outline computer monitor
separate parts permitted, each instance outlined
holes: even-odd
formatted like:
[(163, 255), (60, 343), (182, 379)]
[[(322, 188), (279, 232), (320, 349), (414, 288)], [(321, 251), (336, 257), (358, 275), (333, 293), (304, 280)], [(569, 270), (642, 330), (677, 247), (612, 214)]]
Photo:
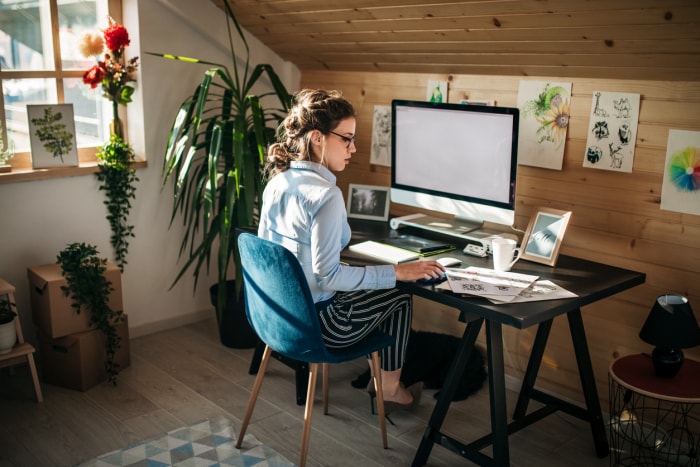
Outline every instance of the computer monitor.
[(392, 100), (392, 142), (391, 201), (398, 203), (453, 215), (457, 221), (474, 229), (478, 228), (486, 221), (511, 227), (514, 222), (519, 116), (518, 108), (462, 104), (434, 103), (422, 101)]

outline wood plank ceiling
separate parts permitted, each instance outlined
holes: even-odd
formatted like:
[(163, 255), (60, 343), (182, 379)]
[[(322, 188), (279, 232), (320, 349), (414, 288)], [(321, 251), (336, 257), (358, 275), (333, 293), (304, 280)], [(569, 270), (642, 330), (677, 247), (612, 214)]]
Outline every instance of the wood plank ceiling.
[[(458, 2), (422, 2), (414, 0), (230, 0), (234, 12), (241, 25), (286, 60), (293, 62), (302, 70), (414, 72), (421, 73), (539, 76), (686, 81), (700, 81), (700, 0), (470, 0)], [(224, 10), (223, 0), (210, 0)]]

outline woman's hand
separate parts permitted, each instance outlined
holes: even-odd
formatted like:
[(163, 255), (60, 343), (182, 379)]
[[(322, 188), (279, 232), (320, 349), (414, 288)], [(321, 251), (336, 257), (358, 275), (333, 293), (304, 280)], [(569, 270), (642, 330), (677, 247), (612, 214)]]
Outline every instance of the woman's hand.
[(446, 269), (441, 264), (434, 260), (428, 260), (426, 261), (416, 261), (399, 264), (394, 266), (397, 280), (404, 281), (412, 281), (422, 279), (436, 279), (441, 277)]

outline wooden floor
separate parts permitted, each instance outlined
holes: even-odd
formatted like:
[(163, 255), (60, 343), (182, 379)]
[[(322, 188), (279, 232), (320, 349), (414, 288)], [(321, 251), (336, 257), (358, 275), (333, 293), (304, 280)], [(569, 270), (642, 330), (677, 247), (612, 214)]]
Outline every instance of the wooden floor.
[[(20, 367), (12, 374), (0, 372), (0, 466), (68, 466), (206, 418), (225, 416), (239, 427), (254, 379), (247, 371), (253, 351), (224, 348), (218, 341), (215, 322), (207, 321), (131, 340), (131, 366), (120, 373), (117, 387), (104, 383), (83, 393), (43, 383), (44, 403), (36, 404), (27, 368)], [(308, 464), (319, 466), (405, 466), (410, 465), (434, 404), (433, 391), (427, 391), (418, 410), (413, 413), (397, 413), (392, 416), (395, 426), (388, 425), (389, 450), (382, 450), (376, 416), (371, 415), (368, 395), (348, 383), (366, 368), (364, 361), (331, 366), (330, 414), (324, 417), (318, 402), (314, 414)], [(558, 413), (510, 437), (510, 453), (512, 466), (606, 466), (610, 460), (596, 458), (589, 425)], [(258, 440), (297, 463), (304, 407), (295, 404), (293, 372), (274, 359), (269, 367), (249, 430)], [(452, 404), (445, 426), (450, 435), (469, 441), (489, 432), (488, 389), (484, 389), (467, 400)], [(435, 446), (427, 466), (473, 465), (441, 447)], [(516, 394), (508, 392), (508, 403), (511, 411)]]

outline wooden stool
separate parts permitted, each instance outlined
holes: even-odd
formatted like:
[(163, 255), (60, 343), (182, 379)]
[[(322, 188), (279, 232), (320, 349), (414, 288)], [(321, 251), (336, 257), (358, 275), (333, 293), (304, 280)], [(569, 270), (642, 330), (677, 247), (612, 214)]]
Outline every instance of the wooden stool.
[[(0, 368), (17, 365), (26, 362), (29, 366), (33, 381), (37, 402), (42, 402), (43, 400), (41, 389), (33, 356), (35, 349), (31, 344), (25, 342), (21, 327), (19, 315), (14, 319), (17, 337), (17, 343), (8, 353), (0, 355)], [(14, 297), (15, 287), (10, 284), (5, 280), (0, 278), (0, 297), (4, 295), (11, 305), (17, 313)]]

